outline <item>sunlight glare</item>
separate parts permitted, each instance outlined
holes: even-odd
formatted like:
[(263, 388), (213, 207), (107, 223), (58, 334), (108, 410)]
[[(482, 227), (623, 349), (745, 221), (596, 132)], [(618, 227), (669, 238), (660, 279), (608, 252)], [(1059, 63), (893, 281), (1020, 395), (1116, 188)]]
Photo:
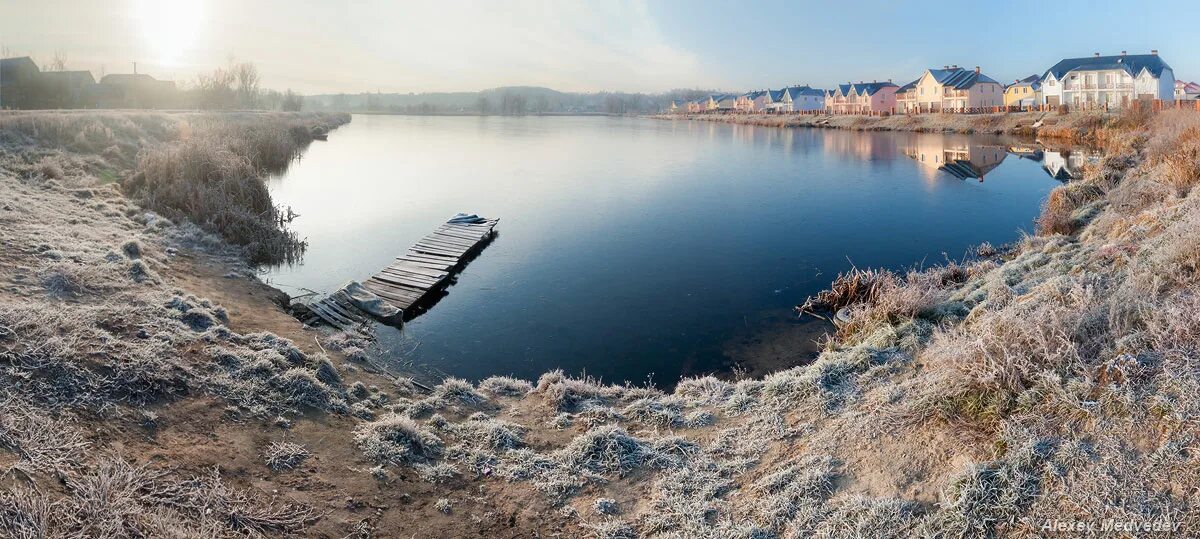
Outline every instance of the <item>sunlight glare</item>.
[(136, 5), (136, 16), (140, 23), (143, 35), (152, 53), (157, 60), (167, 65), (175, 65), (192, 44), (200, 27), (202, 20), (202, 8), (200, 0), (140, 0)]

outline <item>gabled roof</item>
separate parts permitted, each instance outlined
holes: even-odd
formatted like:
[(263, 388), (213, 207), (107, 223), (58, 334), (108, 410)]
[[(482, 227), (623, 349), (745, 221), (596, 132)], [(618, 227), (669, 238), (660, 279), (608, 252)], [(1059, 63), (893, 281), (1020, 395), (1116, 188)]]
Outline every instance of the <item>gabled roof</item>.
[(1037, 75), (1031, 75), (1005, 87), (1005, 89), (1015, 87), (1029, 87), (1035, 90), (1039, 89), (1041, 86), (1041, 77)]
[(857, 95), (873, 95), (883, 88), (892, 87), (896, 87), (896, 85), (890, 82), (873, 82), (871, 83), (866, 83), (846, 84), (838, 85), (837, 90), (843, 95), (850, 95), (852, 91)]
[(781, 100), (783, 96), (783, 90), (767, 90), (768, 99), (773, 102)]
[(31, 72), (37, 72), (38, 68), (35, 62), (28, 56), (20, 57), (0, 59), (0, 83), (5, 85), (18, 82), (13, 79), (19, 76), (22, 71)]
[(790, 95), (793, 100), (797, 97), (802, 96), (824, 96), (826, 91), (813, 88), (807, 85), (803, 86), (797, 86), (782, 88), (779, 93), (781, 99), (784, 93)]
[(898, 88), (897, 93), (902, 93), (914, 89), (919, 84), (920, 79), (917, 79)]
[(964, 89), (968, 89), (979, 83), (993, 83), (999, 85), (999, 83), (987, 76), (973, 70), (969, 70), (962, 68), (952, 68), (948, 69), (928, 69), (930, 74), (940, 85), (950, 87), (959, 90)]
[(1171, 69), (1157, 54), (1147, 54), (1145, 55), (1129, 55), (1089, 57), (1064, 59), (1059, 62), (1046, 71), (1042, 78), (1052, 74), (1057, 79), (1062, 79), (1065, 74), (1072, 71), (1090, 71), (1122, 69), (1132, 76), (1136, 76), (1144, 69), (1148, 70), (1156, 78), (1161, 77), (1163, 69)]

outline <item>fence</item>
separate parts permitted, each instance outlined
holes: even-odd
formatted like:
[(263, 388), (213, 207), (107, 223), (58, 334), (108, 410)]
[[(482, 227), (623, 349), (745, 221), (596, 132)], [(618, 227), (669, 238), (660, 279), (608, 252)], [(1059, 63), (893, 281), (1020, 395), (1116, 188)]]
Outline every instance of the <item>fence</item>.
[[(733, 109), (718, 109), (689, 112), (682, 109), (677, 113), (684, 114), (755, 114), (804, 116), (809, 115), (817, 116), (826, 115), (853, 115), (879, 117), (896, 115), (945, 114), (988, 114), (1030, 112), (1052, 112), (1067, 113), (1073, 111), (1100, 111), (1107, 112), (1119, 110), (1125, 107), (1110, 104), (1088, 103), (1080, 104), (1009, 106), (937, 109), (922, 107), (916, 110), (908, 110), (898, 107), (885, 111), (836, 111), (829, 108), (799, 111), (787, 111), (779, 109), (755, 110)], [(1159, 100), (1136, 100), (1129, 103), (1128, 108), (1135, 110), (1146, 107), (1155, 112), (1167, 109), (1191, 109), (1200, 111), (1200, 100), (1191, 99)]]

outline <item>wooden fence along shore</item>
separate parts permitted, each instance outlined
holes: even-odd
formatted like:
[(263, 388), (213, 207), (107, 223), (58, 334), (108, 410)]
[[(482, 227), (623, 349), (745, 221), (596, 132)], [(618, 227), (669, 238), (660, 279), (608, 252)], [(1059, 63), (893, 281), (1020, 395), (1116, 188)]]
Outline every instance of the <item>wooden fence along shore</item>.
[(361, 284), (353, 282), (320, 300), (308, 304), (308, 311), (300, 317), (307, 324), (312, 325), (323, 322), (343, 330), (357, 329), (376, 317), (390, 323), (406, 321), (419, 314), (439, 297), (437, 293), (450, 284), (454, 275), (485, 246), (493, 239), (498, 219), (486, 219), (473, 215), (459, 214), (418, 241), (390, 265), (369, 278)]
[[(1031, 112), (1103, 111), (1108, 112), (1122, 109), (1117, 106), (1090, 104), (1078, 105), (999, 106), (955, 109), (946, 109), (910, 111), (902, 111), (895, 108), (889, 111), (870, 111), (836, 112), (825, 109), (798, 111), (774, 111), (770, 110), (754, 111), (731, 109), (717, 109), (678, 113), (689, 115), (730, 115), (811, 116), (840, 116), (845, 115), (883, 117), (895, 115), (948, 114), (985, 114)], [(1188, 109), (1200, 111), (1200, 100), (1188, 100), (1184, 99), (1168, 100), (1156, 100), (1134, 101), (1129, 104), (1131, 108), (1149, 107), (1156, 112), (1167, 109)]]

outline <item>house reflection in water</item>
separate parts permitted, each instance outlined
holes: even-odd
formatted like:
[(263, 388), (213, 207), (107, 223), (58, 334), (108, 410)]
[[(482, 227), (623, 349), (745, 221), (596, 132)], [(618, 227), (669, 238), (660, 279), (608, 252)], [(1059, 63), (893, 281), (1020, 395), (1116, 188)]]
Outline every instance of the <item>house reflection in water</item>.
[(1067, 149), (1063, 150), (1055, 150), (1045, 149), (1043, 153), (1042, 168), (1052, 177), (1061, 181), (1066, 181), (1080, 178), (1082, 174), (1082, 167), (1098, 158), (1092, 153)]
[(918, 135), (908, 144), (903, 147), (903, 153), (920, 164), (927, 173), (926, 178), (932, 181), (938, 172), (943, 172), (959, 179), (977, 179), (982, 182), (986, 174), (1000, 165), (1008, 154), (1005, 146), (985, 144), (970, 141), (966, 137), (931, 135)]

